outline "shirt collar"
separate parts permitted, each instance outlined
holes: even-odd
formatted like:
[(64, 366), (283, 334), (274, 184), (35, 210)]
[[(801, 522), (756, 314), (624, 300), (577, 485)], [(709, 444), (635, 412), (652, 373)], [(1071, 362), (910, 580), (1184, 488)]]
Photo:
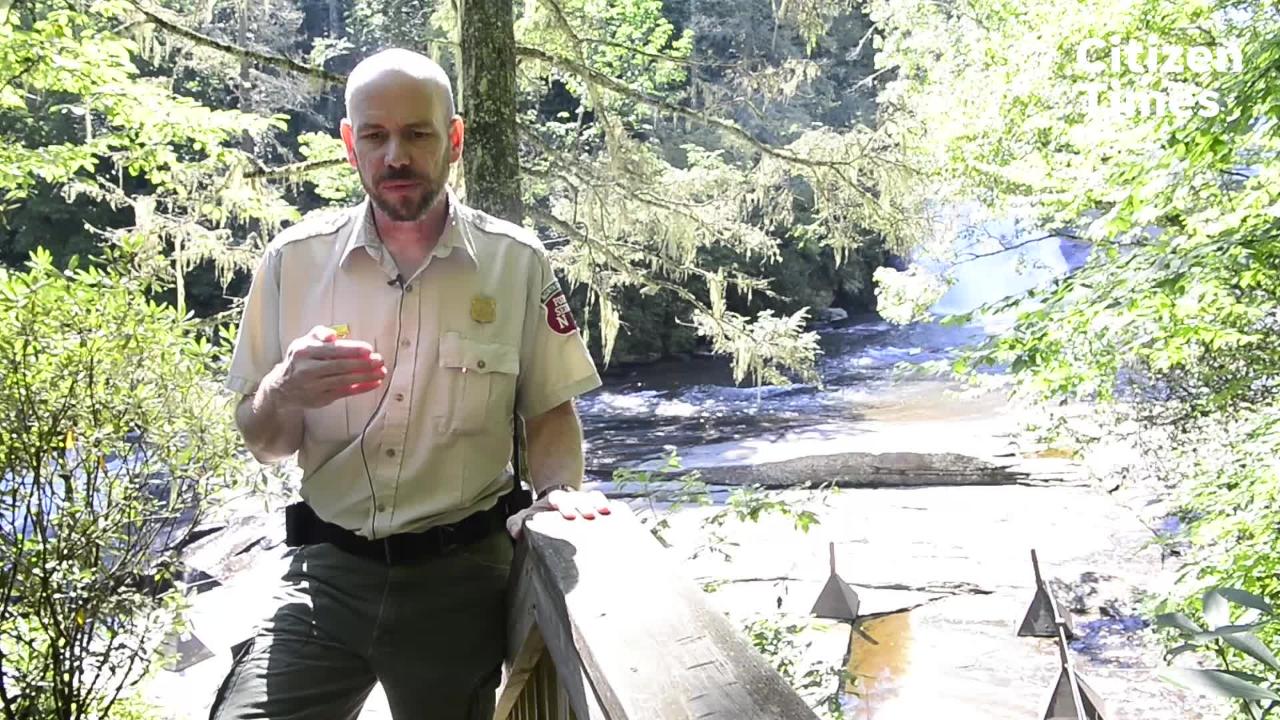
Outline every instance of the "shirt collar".
[[(394, 261), (385, 250), (375, 226), (371, 200), (366, 196), (365, 200), (353, 210), (356, 220), (355, 228), (349, 235), (339, 263), (344, 266), (352, 252), (361, 247), (378, 263), (390, 268), (394, 276)], [(472, 260), (476, 262), (476, 252), (471, 233), (469, 208), (462, 205), (451, 187), (446, 186), (448, 214), (443, 232), (431, 256), (446, 257), (450, 255), (454, 247), (461, 246)]]

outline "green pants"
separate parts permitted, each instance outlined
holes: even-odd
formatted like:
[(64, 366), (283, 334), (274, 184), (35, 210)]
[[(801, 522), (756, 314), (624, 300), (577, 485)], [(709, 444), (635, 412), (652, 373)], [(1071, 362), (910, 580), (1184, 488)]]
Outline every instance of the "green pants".
[(293, 558), (278, 597), (278, 609), (235, 660), (213, 703), (210, 720), (355, 720), (375, 681), (381, 682), (395, 720), (491, 720), (505, 646), (505, 593), (512, 555), (511, 539), (502, 531), (484, 540), (423, 561), (393, 566), (351, 555), (329, 544), (302, 547)]

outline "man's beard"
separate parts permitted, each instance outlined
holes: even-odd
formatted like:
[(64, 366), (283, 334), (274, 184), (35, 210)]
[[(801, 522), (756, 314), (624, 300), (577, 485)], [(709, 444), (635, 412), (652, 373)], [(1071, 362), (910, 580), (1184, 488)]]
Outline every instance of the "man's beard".
[(379, 182), (392, 181), (415, 181), (421, 184), (421, 192), (418, 196), (401, 194), (391, 197), (382, 194), (361, 177), (362, 183), (373, 204), (393, 222), (410, 222), (421, 220), (444, 191), (444, 180), (447, 176), (448, 167), (447, 160), (440, 175), (441, 180), (437, 181), (425, 175), (421, 176), (407, 168), (400, 170), (391, 170), (379, 178)]

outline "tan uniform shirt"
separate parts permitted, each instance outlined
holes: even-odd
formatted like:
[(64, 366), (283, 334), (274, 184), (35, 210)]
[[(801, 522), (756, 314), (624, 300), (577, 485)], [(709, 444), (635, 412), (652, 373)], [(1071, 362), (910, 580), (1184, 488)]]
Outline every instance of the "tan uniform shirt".
[(449, 191), (449, 217), (439, 243), (422, 267), (400, 286), (387, 284), (398, 276), (394, 260), (378, 239), (368, 201), (351, 210), (307, 219), (287, 229), (271, 242), (252, 280), (226, 385), (233, 391), (248, 395), (283, 357), (290, 343), (316, 326), (348, 325), (350, 338), (370, 342), (386, 361), (388, 375), (381, 388), (304, 412), (303, 437), (297, 460), (303, 471), (302, 495), (322, 518), (368, 537), (423, 530), (492, 506), (511, 485), (509, 470), (513, 408), (529, 419), (601, 384), (541, 243), (530, 231), (462, 205)]

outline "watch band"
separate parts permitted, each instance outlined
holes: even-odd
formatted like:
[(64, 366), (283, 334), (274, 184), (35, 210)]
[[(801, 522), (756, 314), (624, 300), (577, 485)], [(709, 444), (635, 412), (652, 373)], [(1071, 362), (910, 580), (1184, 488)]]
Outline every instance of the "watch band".
[(547, 496), (552, 492), (557, 490), (576, 491), (579, 489), (571, 484), (557, 484), (538, 491), (538, 498), (540, 499)]

